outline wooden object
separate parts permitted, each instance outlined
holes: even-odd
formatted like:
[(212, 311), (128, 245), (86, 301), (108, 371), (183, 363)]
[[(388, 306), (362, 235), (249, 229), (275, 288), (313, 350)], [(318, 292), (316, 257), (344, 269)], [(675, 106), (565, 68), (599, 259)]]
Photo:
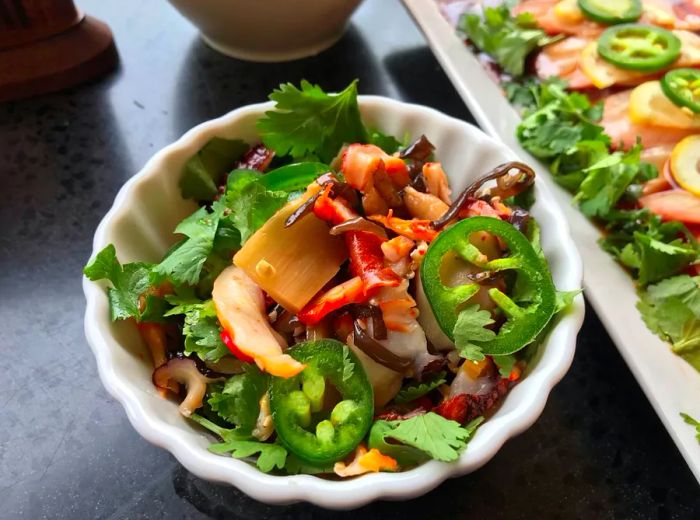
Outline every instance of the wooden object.
[(116, 66), (118, 59), (111, 32), (107, 25), (91, 17), (83, 15), (75, 6), (72, 0), (0, 0), (0, 101), (28, 97), (69, 87), (105, 74)]

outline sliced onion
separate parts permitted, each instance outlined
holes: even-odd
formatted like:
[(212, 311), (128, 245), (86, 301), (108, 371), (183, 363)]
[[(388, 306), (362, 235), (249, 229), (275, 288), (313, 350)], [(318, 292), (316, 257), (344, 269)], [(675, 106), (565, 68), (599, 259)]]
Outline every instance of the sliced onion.
[(530, 214), (526, 210), (519, 208), (515, 208), (512, 212), (508, 220), (517, 230), (524, 233), (526, 231), (530, 218)]
[(450, 386), (449, 397), (453, 397), (460, 394), (477, 395), (483, 395), (488, 393), (495, 387), (497, 380), (489, 376), (481, 376), (475, 379), (474, 379), (464, 370), (459, 370), (455, 378)]
[(329, 231), (331, 235), (340, 235), (349, 231), (359, 231), (372, 233), (377, 235), (386, 240), (387, 236), (385, 229), (378, 225), (362, 217), (359, 216), (343, 222), (333, 227)]
[[(403, 379), (403, 373), (394, 371), (375, 361), (354, 344), (353, 335), (351, 333), (344, 341), (357, 356), (373, 387), (374, 395), (375, 410), (381, 408), (396, 396), (401, 387)], [(332, 409), (331, 405), (326, 409)]]
[(415, 377), (418, 381), (422, 381), (426, 376), (440, 371), (446, 366), (447, 360), (444, 356), (432, 354), (426, 352), (419, 355), (414, 358), (414, 371)]

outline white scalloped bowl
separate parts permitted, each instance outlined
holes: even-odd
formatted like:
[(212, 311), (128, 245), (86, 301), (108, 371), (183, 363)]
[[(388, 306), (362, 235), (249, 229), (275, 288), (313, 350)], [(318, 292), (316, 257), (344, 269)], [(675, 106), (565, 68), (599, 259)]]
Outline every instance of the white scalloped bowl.
[[(432, 461), (406, 472), (369, 474), (351, 480), (333, 481), (307, 475), (277, 476), (265, 474), (243, 461), (207, 452), (212, 437), (181, 416), (175, 402), (161, 398), (151, 382), (150, 358), (132, 322), (110, 322), (105, 286), (83, 278), (83, 287), (87, 302), (85, 321), (86, 336), (96, 358), (100, 376), (106, 389), (123, 405), (134, 428), (147, 440), (170, 451), (188, 470), (200, 477), (233, 485), (252, 497), (266, 503), (283, 504), (306, 501), (328, 508), (341, 509), (355, 508), (377, 499), (408, 499), (427, 492), (448, 478), (463, 475), (479, 468), (493, 457), (505, 441), (531, 426), (541, 413), (551, 389), (565, 375), (573, 359), (577, 333), (583, 321), (584, 309), (582, 296), (577, 297), (572, 309), (558, 319), (521, 382), (513, 388), (495, 415), (481, 426), (458, 461), (451, 463)], [(172, 232), (177, 223), (195, 209), (193, 203), (182, 200), (177, 184), (184, 163), (209, 140), (215, 136), (256, 141), (254, 122), (272, 104), (264, 103), (241, 108), (192, 129), (173, 144), (158, 152), (119, 192), (112, 207), (98, 227), (93, 241), (93, 255), (109, 243), (113, 243), (122, 262), (141, 260), (157, 262), (174, 240)], [(436, 146), (436, 154), (448, 173), (454, 191), (458, 192), (472, 180), (500, 163), (517, 159), (514, 153), (473, 126), (429, 108), (374, 96), (360, 96), (362, 116), (368, 124), (391, 134), (418, 136), (424, 133)], [(563, 216), (543, 182), (536, 182), (536, 202), (532, 211), (542, 227), (542, 243), (558, 290), (580, 289), (582, 274), (581, 261)]]

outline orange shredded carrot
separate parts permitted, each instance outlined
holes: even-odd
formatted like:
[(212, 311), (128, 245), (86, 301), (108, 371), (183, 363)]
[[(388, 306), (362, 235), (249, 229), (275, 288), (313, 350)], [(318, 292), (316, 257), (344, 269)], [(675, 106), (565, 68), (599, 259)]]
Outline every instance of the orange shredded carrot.
[(397, 217), (393, 217), (393, 210), (389, 210), (388, 215), (373, 215), (368, 217), (369, 219), (380, 223), (398, 234), (413, 240), (420, 240), (431, 241), (437, 236), (438, 232), (431, 227), (431, 221), (415, 219), (409, 220), (402, 219)]
[(463, 370), (473, 379), (478, 378), (482, 373), (489, 365), (489, 359), (485, 358), (480, 361), (475, 361), (465, 360), (462, 366), (462, 370)]
[(358, 461), (361, 466), (372, 472), (387, 471), (396, 471), (398, 468), (398, 464), (396, 460), (389, 456), (382, 454), (377, 448), (373, 448), (359, 457)]

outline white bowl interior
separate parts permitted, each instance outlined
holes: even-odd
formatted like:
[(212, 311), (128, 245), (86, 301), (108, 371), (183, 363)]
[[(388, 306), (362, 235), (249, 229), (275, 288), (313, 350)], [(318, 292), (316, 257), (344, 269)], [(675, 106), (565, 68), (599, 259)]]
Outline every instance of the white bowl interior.
[[(86, 335), (96, 357), (101, 378), (108, 391), (122, 403), (132, 424), (149, 441), (171, 451), (186, 468), (201, 477), (230, 483), (258, 500), (271, 503), (287, 503), (304, 500), (329, 508), (353, 508), (379, 498), (394, 499), (413, 497), (431, 489), (447, 478), (472, 471), (487, 462), (507, 439), (530, 426), (541, 413), (550, 390), (568, 370), (574, 353), (576, 335), (583, 319), (583, 300), (578, 297), (573, 308), (559, 319), (544, 342), (529, 373), (509, 394), (496, 414), (482, 425), (458, 461), (450, 464), (433, 461), (409, 471), (395, 474), (381, 473), (338, 482), (305, 475), (280, 477), (263, 474), (246, 462), (212, 454), (206, 450), (212, 438), (179, 414), (175, 402), (162, 399), (152, 384), (150, 358), (132, 323), (110, 323), (108, 304), (103, 285), (83, 280), (87, 303), (85, 322)], [(179, 221), (194, 210), (194, 204), (181, 198), (177, 184), (185, 162), (212, 137), (241, 138), (252, 143), (256, 142), (255, 121), (271, 105), (267, 103), (243, 108), (192, 129), (179, 140), (154, 156), (140, 172), (126, 183), (95, 233), (93, 254), (113, 242), (121, 262), (140, 260), (157, 261), (176, 238), (171, 232)], [(360, 96), (362, 114), (368, 125), (397, 136), (425, 134), (436, 146), (436, 154), (448, 174), (454, 192), (458, 192), (471, 181), (498, 164), (517, 159), (514, 153), (472, 126), (431, 109), (373, 96)], [(563, 216), (545, 186), (539, 183), (536, 187), (536, 204), (531, 211), (542, 227), (542, 243), (558, 290), (580, 289), (581, 263)]]

